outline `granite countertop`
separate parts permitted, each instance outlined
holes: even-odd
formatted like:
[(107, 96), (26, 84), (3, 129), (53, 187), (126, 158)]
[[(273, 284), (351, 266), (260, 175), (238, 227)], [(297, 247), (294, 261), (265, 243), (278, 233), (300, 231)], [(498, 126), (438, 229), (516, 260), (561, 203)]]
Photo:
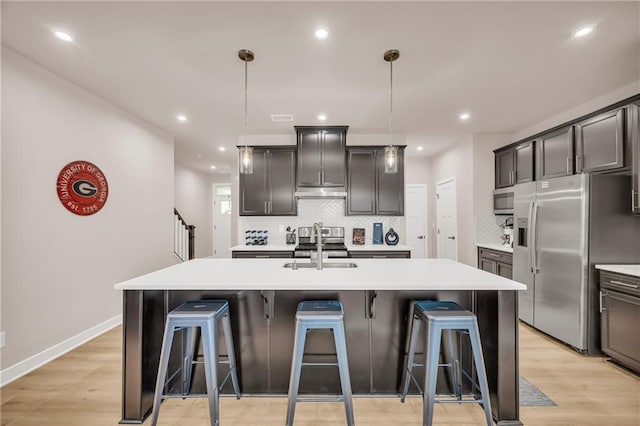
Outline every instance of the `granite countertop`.
[[(119, 290), (308, 290), (526, 290), (525, 285), (452, 260), (444, 259), (388, 259), (383, 262), (372, 259), (356, 259), (357, 268), (328, 268), (321, 270), (306, 268), (295, 270), (283, 267), (289, 259), (227, 259), (199, 258), (175, 265), (116, 284), (114, 288)], [(335, 259), (331, 263), (351, 263), (352, 259), (339, 260)]]
[(497, 243), (476, 243), (476, 246), (479, 247), (500, 251), (508, 253), (513, 253), (513, 248)]
[(616, 273), (638, 277), (640, 277), (640, 264), (596, 264), (596, 269), (598, 269)]

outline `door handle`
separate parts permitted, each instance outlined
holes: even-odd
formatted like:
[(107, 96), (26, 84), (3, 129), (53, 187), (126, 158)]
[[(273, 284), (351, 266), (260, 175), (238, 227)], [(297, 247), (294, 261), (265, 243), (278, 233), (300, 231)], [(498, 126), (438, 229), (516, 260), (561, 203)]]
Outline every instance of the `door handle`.
[(599, 312), (601, 313), (606, 310), (604, 299), (606, 297), (606, 293), (605, 293), (601, 291), (599, 293)]
[(537, 246), (537, 236), (538, 232), (537, 228), (538, 224), (537, 218), (538, 214), (539, 205), (537, 201), (534, 201), (532, 208), (532, 223), (533, 227), (532, 232), (532, 239), (530, 242), (532, 245), (532, 268), (535, 275), (538, 271), (537, 264), (538, 266), (537, 257), (538, 259)]
[(419, 235), (421, 236), (417, 236), (417, 238), (423, 240), (421, 239), (425, 239), (425, 236), (423, 235)]
[(451, 240), (455, 240), (455, 236), (451, 236), (447, 237), (447, 238)]

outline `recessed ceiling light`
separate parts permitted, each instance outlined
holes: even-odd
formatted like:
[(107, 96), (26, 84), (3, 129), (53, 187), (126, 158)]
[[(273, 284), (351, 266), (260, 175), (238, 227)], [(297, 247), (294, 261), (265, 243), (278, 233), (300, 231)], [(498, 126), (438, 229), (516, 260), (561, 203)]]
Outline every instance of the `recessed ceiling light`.
[(461, 113), (459, 116), (459, 119), (462, 120), (468, 120), (470, 118), (470, 114), (466, 112), (465, 113)]
[(320, 114), (317, 116), (318, 120), (323, 121), (325, 121), (327, 118), (328, 117), (324, 114)]
[(328, 29), (323, 27), (319, 27), (315, 29), (314, 34), (316, 38), (321, 39), (325, 39), (328, 37), (329, 33)]
[(573, 35), (574, 38), (580, 38), (585, 36), (593, 32), (595, 28), (593, 25), (589, 25), (581, 28), (574, 32)]
[(186, 122), (187, 121), (187, 117), (185, 115), (179, 114), (181, 115), (177, 115), (177, 117), (176, 117), (178, 121), (182, 122)]
[(67, 42), (71, 42), (73, 41), (73, 37), (69, 34), (61, 31), (55, 31), (53, 32), (56, 37), (62, 40)]
[(199, 158), (203, 158), (203, 155), (201, 154), (197, 154), (196, 157)]
[(216, 169), (216, 166), (213, 165), (209, 167), (213, 170)]
[(418, 151), (422, 151), (424, 148), (422, 146), (418, 146), (417, 149)]
[(226, 148), (223, 146), (221, 146), (217, 149), (220, 149), (218, 150), (222, 152), (226, 151)]

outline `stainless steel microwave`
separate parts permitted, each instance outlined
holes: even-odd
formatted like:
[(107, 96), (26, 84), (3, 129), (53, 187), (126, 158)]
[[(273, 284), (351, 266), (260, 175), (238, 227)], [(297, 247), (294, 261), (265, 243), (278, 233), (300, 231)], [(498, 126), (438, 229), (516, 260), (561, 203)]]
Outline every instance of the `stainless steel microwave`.
[(514, 204), (514, 187), (509, 187), (505, 188), (497, 189), (493, 191), (493, 206), (494, 214), (499, 215), (509, 215), (513, 214)]

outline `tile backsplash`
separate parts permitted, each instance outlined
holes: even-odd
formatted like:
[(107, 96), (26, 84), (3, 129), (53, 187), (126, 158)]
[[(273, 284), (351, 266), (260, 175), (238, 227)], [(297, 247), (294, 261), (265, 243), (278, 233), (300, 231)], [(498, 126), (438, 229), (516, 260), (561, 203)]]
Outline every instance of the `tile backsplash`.
[(240, 216), (238, 223), (238, 243), (242, 244), (245, 240), (245, 230), (268, 230), (268, 242), (272, 245), (284, 245), (286, 231), (280, 232), (280, 226), (296, 229), (299, 227), (310, 226), (317, 222), (321, 222), (326, 226), (341, 226), (345, 228), (345, 239), (347, 243), (351, 243), (352, 233), (352, 228), (365, 228), (365, 244), (372, 244), (373, 223), (378, 222), (383, 223), (383, 232), (386, 233), (391, 227), (397, 232), (400, 238), (400, 244), (405, 244), (405, 218), (397, 216), (345, 216), (345, 199), (299, 199), (298, 204), (298, 216), (269, 217), (263, 216)]
[(500, 225), (502, 225), (509, 216), (499, 215), (479, 215), (475, 217), (475, 239), (476, 243), (502, 243), (501, 237), (504, 232)]

